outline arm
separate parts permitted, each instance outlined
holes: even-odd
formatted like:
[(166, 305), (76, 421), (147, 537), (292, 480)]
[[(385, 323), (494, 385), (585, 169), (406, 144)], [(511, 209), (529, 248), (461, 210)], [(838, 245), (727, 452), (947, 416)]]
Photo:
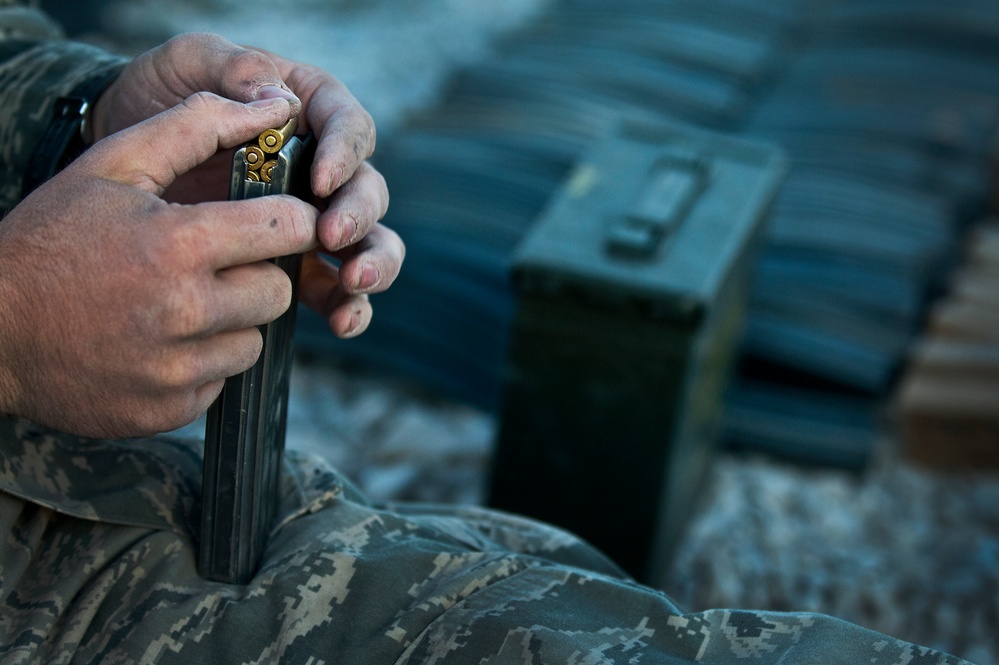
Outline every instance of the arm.
[[(368, 294), (387, 289), (397, 275), (405, 252), (398, 235), (378, 223), (389, 203), (384, 179), (365, 161), (375, 149), (375, 129), (371, 118), (340, 82), (324, 71), (259, 50), (243, 48), (210, 34), (183, 35), (129, 62), (91, 47), (59, 40), (59, 31), (40, 13), (10, 0), (0, 0), (0, 86), (11, 98), (0, 111), (0, 150), (4, 150), (0, 178), (0, 207), (7, 211), (19, 200), (25, 167), (50, 115), (55, 100), (85, 81), (124, 69), (121, 74), (94, 106), (87, 138), (94, 141), (172, 107), (198, 91), (209, 91), (241, 102), (278, 97), (288, 99), (294, 116), (303, 112), (302, 128), (314, 130), (320, 140), (311, 176), (316, 205), (322, 210), (319, 226), (320, 249), (342, 262), (336, 269), (314, 252), (304, 257), (301, 301), (325, 317), (336, 336), (349, 337), (362, 333), (373, 317)], [(228, 155), (219, 155), (183, 177), (165, 196), (171, 201), (188, 202), (225, 199), (228, 177)]]
[[(304, 257), (300, 295), (302, 302), (328, 319), (332, 331), (343, 338), (360, 334), (371, 321), (372, 312), (367, 295), (387, 288), (396, 277), (404, 255), (404, 245), (395, 233), (378, 223), (388, 207), (388, 192), (383, 178), (366, 161), (374, 150), (376, 133), (371, 117), (339, 81), (321, 69), (287, 60), (275, 54), (235, 45), (213, 34), (187, 34), (175, 38), (135, 59), (102, 97), (94, 109), (94, 134), (98, 137), (118, 131), (175, 104), (197, 91), (207, 90), (240, 102), (277, 98), (286, 99), (300, 122), (300, 132), (311, 130), (319, 140), (310, 176), (314, 202), (321, 211), (317, 229), (320, 249)], [(218, 155), (177, 181), (165, 195), (171, 200), (183, 203), (225, 199), (228, 185), (229, 153)], [(343, 263), (337, 268), (320, 259), (319, 251), (328, 253)]]
[(0, 205), (3, 211), (10, 210), (21, 198), (23, 178), (36, 146), (50, 120), (55, 101), (86, 81), (101, 82), (123, 68), (127, 61), (89, 46), (62, 41), (58, 28), (40, 12), (9, 1), (0, 0), (0, 88), (3, 92), (4, 102), (0, 107)]
[[(176, 205), (161, 199), (166, 186), (222, 148), (231, 147), (268, 127), (283, 124), (291, 110), (283, 99), (260, 105), (244, 105), (201, 92), (180, 105), (100, 142), (16, 207), (0, 225), (0, 403), (1, 411), (74, 433), (92, 436), (123, 437), (169, 430), (195, 419), (215, 399), (226, 377), (249, 368), (257, 358), (262, 340), (255, 326), (271, 321), (287, 309), (292, 290), (289, 278), (266, 258), (314, 249), (317, 212), (311, 205), (285, 195), (245, 201)], [(187, 142), (170, 140), (180, 134)]]
[[(397, 236), (377, 223), (388, 203), (384, 180), (363, 161), (373, 148), (374, 132), (366, 113), (332, 76), (295, 65), (285, 72), (300, 90), (298, 95), (274, 94), (287, 88), (272, 57), (237, 47), (217, 38), (198, 35), (175, 40), (130, 64), (95, 108), (95, 138), (107, 137), (17, 206), (0, 225), (0, 410), (75, 433), (116, 438), (172, 429), (194, 419), (216, 398), (225, 377), (243, 371), (255, 361), (261, 344), (255, 326), (274, 319), (287, 308), (291, 283), (265, 258), (307, 251), (300, 292), (302, 300), (326, 315), (335, 333), (346, 336), (361, 332), (371, 316), (366, 294), (386, 288), (398, 272), (404, 250)], [(268, 197), (268, 201), (220, 202), (212, 194), (220, 158), (264, 128), (279, 125), (304, 106), (306, 120), (319, 135), (319, 152), (312, 170), (316, 208), (287, 197)], [(244, 62), (254, 71), (265, 71), (240, 93), (238, 82), (246, 82)], [(248, 103), (241, 104), (197, 91), (208, 87)], [(320, 248), (344, 261), (338, 269), (319, 258)], [(199, 54), (184, 43), (216, 45)], [(363, 136), (345, 133), (360, 126)], [(149, 70), (165, 77), (150, 80)]]

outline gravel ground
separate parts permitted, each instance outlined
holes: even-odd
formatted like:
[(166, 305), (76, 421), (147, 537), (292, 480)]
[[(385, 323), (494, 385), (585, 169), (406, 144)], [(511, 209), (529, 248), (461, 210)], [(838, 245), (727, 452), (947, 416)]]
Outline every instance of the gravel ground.
[[(823, 611), (900, 637), (954, 652), (982, 665), (999, 664), (999, 479), (994, 475), (945, 476), (908, 466), (887, 439), (881, 445), (877, 462), (862, 476), (836, 471), (790, 467), (762, 459), (724, 456), (714, 469), (701, 507), (673, 564), (669, 592), (691, 609), (728, 606)], [(528, 19), (543, 7), (541, 0), (509, 0), (501, 4), (454, 0), (280, 1), (258, 6), (244, 1), (174, 2), (165, 13), (162, 1), (116, 2), (104, 18), (119, 40), (136, 50), (146, 41), (183, 30), (208, 30), (321, 65), (338, 75), (371, 110), (383, 135), (401, 122), (407, 112), (432, 100), (444, 76), (454, 66), (484, 56), (492, 36)], [(325, 455), (378, 500), (399, 499), (479, 503), (496, 423), (488, 413), (438, 399), (406, 384), (319, 364), (298, 363), (294, 373), (288, 445)], [(289, 7), (311, 15), (310, 21), (284, 21)]]

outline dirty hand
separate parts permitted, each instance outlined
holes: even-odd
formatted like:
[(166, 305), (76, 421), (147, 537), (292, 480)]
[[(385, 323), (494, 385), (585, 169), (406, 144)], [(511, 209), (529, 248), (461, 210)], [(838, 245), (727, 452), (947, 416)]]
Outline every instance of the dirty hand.
[(176, 178), (219, 152), (289, 119), (292, 108), (281, 98), (246, 105), (201, 92), (165, 112), (101, 141), (19, 204), (0, 224), (0, 411), (81, 435), (119, 438), (170, 430), (194, 420), (218, 396), (225, 378), (253, 365), (263, 344), (256, 326), (273, 320), (289, 307), (292, 286), (286, 274), (266, 258), (315, 249), (318, 211), (310, 204), (288, 196), (186, 205), (167, 203), (161, 196)]
[[(299, 132), (312, 131), (319, 141), (311, 171), (311, 189), (322, 212), (317, 228), (321, 249), (341, 262), (338, 268), (321, 258), (318, 250), (307, 254), (303, 262), (300, 299), (327, 319), (334, 334), (347, 338), (363, 332), (373, 316), (367, 294), (386, 290), (398, 274), (406, 250), (396, 233), (378, 223), (388, 207), (388, 193), (383, 177), (366, 162), (375, 147), (375, 126), (370, 116), (339, 81), (319, 68), (294, 62), (272, 53), (238, 46), (216, 35), (196, 33), (175, 38), (135, 59), (95, 105), (93, 123), (96, 138), (113, 133), (175, 105), (195, 92), (207, 91), (241, 102), (277, 98), (289, 100), (293, 114), (299, 117)], [(222, 200), (227, 197), (229, 153), (219, 155), (177, 181), (165, 195), (168, 200), (183, 202)]]

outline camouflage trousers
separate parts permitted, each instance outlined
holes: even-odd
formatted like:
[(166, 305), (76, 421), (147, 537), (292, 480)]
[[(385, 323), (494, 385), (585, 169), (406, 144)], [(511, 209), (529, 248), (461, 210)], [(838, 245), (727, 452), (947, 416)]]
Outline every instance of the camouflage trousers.
[(229, 586), (197, 577), (192, 525), (197, 523), (200, 486), (200, 444), (164, 439), (110, 442), (78, 439), (0, 416), (0, 517), (5, 537), (0, 555), (0, 585), (5, 605), (0, 613), (0, 663), (156, 663), (437, 664), (760, 663), (873, 664), (960, 663), (958, 659), (911, 645), (826, 616), (729, 610), (683, 613), (666, 595), (627, 580), (605, 557), (567, 533), (529, 520), (476, 508), (372, 505), (320, 460), (288, 454), (280, 518), (271, 538), (263, 568), (248, 586)]

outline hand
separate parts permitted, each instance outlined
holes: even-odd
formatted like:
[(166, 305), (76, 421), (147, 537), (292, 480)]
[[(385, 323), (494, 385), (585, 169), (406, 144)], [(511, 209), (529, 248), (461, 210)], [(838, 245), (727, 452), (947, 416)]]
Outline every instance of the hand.
[[(288, 99), (293, 115), (299, 115), (301, 133), (311, 129), (319, 140), (311, 174), (311, 189), (322, 212), (317, 226), (321, 248), (341, 262), (338, 269), (322, 259), (318, 251), (305, 255), (300, 286), (300, 300), (327, 319), (332, 331), (343, 338), (360, 334), (370, 323), (372, 312), (366, 294), (386, 290), (397, 276), (405, 253), (403, 243), (395, 233), (378, 223), (388, 207), (388, 192), (382, 176), (365, 161), (375, 149), (375, 129), (371, 117), (341, 83), (320, 68), (295, 63), (272, 53), (240, 47), (212, 34), (181, 35), (135, 59), (95, 105), (94, 116), (95, 139), (113, 133), (175, 105), (197, 91), (209, 91), (240, 102), (276, 98)], [(178, 180), (164, 195), (170, 200), (189, 203), (223, 199), (227, 196), (230, 154), (221, 153)]]
[(315, 249), (317, 209), (288, 195), (189, 205), (169, 204), (160, 197), (173, 181), (223, 148), (230, 148), (288, 120), (292, 109), (284, 99), (245, 105), (200, 92), (174, 108), (101, 141), (11, 211), (0, 226), (0, 410), (76, 434), (118, 438), (170, 430), (196, 419), (218, 395), (225, 378), (251, 367), (261, 350), (261, 336), (255, 326), (275, 319), (290, 306), (291, 284), (286, 274), (266, 258)]

